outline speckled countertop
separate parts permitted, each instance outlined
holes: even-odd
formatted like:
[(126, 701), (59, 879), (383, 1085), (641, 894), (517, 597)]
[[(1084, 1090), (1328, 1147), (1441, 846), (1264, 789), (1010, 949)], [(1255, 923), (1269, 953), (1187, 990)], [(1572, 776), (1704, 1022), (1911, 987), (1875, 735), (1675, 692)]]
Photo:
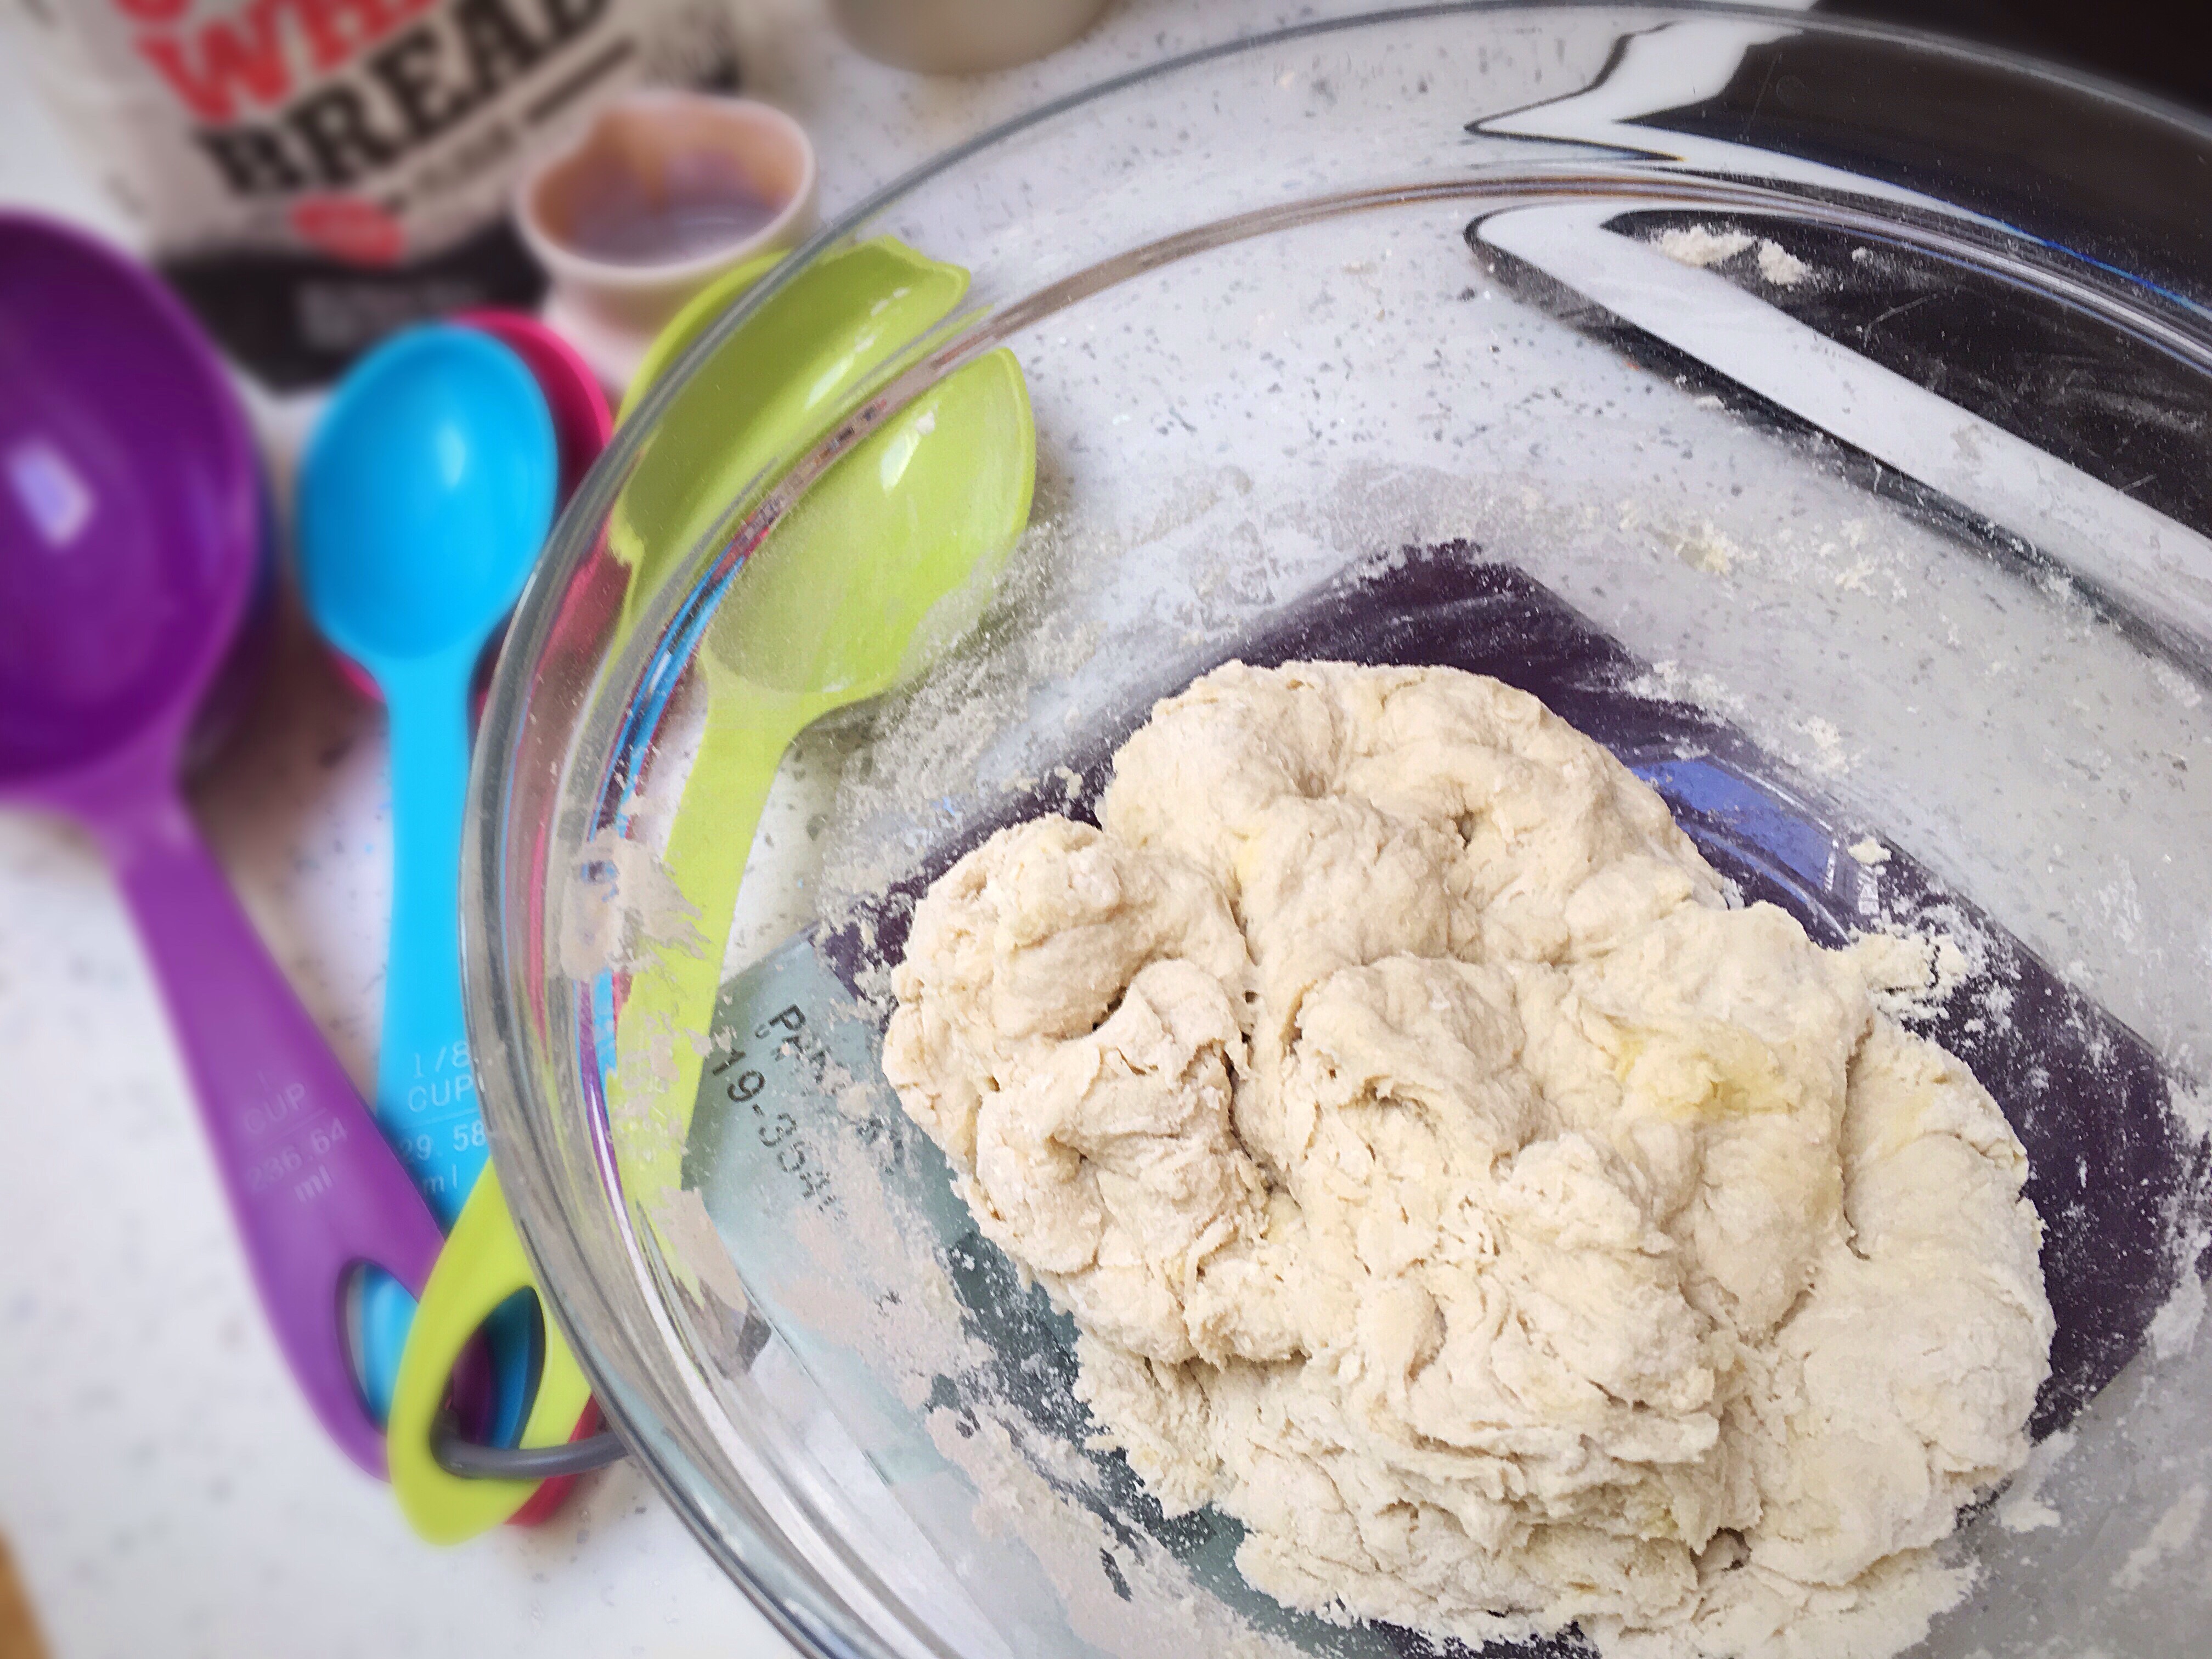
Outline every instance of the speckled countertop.
[[(0, 1159), (0, 1517), (49, 1643), (61, 1659), (106, 1655), (781, 1654), (785, 1647), (633, 1470), (590, 1479), (550, 1525), (435, 1552), (410, 1535), (381, 1486), (361, 1476), (322, 1437), (285, 1374), (250, 1290), (152, 984), (106, 870), (85, 837), (55, 822), (0, 814), (0, 1076), (13, 1152)], [(381, 714), (349, 690), (290, 615), (270, 679), (251, 716), (192, 793), (210, 842), (273, 951), (357, 1081), (372, 1079), (388, 890), (389, 808)], [(1022, 70), (962, 81), (927, 81), (862, 61), (836, 39), (815, 0), (752, 0), (741, 9), (747, 88), (797, 113), (817, 143), (825, 216), (934, 151), (1056, 93), (1234, 34), (1358, 7), (1247, 0), (1125, 0), (1077, 46)], [(21, 65), (0, 49), (0, 198), (116, 229), (29, 95)], [(311, 409), (296, 403), (257, 409), (279, 488)]]

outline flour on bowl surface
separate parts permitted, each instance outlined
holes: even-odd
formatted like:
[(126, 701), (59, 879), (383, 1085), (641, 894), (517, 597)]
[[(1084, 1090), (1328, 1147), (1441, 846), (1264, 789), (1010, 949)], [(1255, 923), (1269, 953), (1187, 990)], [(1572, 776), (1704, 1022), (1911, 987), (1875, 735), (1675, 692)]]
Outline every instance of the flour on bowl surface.
[(1667, 229), (1656, 240), (1660, 252), (1681, 264), (1697, 267), (1707, 267), (1724, 263), (1753, 246), (1754, 239), (1747, 233), (1734, 230), (1718, 231), (1702, 224)]
[[(1796, 1651), (1816, 1629), (1856, 1654), (1898, 1650), (1965, 1589), (1933, 1556), (1961, 1507), (2020, 1467), (2053, 1334), (2021, 1144), (1971, 1073), (1875, 1006), (1858, 953), (1823, 951), (1774, 906), (1739, 907), (1650, 788), (1528, 695), (1458, 670), (1292, 663), (1272, 671), (1229, 664), (1164, 703), (1119, 754), (1097, 829), (1049, 816), (1002, 830), (939, 879), (915, 913), (883, 1061), (904, 1106), (945, 1151), (975, 1223), (1078, 1320), (1081, 1398), (1170, 1514), (1214, 1505), (1243, 1523), (1243, 1575), (1288, 1606), (1478, 1641), (1581, 1626), (1611, 1653), (1682, 1656)], [(1936, 949), (1912, 963), (1923, 988), (1942, 977)]]

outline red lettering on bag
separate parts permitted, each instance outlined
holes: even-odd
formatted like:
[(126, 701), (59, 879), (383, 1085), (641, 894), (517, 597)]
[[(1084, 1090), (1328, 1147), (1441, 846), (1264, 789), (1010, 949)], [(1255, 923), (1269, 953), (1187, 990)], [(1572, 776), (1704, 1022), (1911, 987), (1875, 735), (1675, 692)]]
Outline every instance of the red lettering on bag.
[(343, 64), (366, 48), (383, 40), (402, 24), (432, 7), (437, 0), (293, 0), (316, 70), (326, 72)]
[(289, 97), (293, 82), (277, 20), (284, 0), (257, 0), (231, 17), (211, 19), (197, 28), (172, 34), (142, 34), (134, 42), (140, 54), (165, 77), (179, 99), (202, 121), (220, 125), (236, 118), (241, 93), (255, 105), (270, 107)]

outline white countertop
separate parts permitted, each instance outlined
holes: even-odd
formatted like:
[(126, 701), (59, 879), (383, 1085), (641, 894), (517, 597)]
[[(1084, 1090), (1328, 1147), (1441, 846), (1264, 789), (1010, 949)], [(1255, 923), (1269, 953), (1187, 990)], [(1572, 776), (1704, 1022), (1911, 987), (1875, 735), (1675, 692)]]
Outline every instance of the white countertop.
[[(0, 1161), (0, 1522), (56, 1659), (185, 1655), (767, 1655), (789, 1651), (634, 1469), (590, 1478), (549, 1525), (436, 1551), (410, 1534), (382, 1486), (359, 1474), (324, 1437), (290, 1383), (250, 1289), (155, 990), (104, 865), (85, 837), (59, 823), (5, 813), (0, 820), (0, 1082), (15, 1151)], [(209, 839), (276, 956), (359, 1084), (372, 1082), (389, 878), (389, 805), (382, 716), (343, 685), (293, 618), (258, 704), (191, 794)], [(944, 146), (1056, 93), (1236, 33), (1353, 7), (1275, 5), (1262, 0), (1125, 0), (1083, 42), (1040, 64), (994, 76), (933, 82), (877, 66), (844, 48), (810, 0), (757, 0), (742, 7), (745, 88), (798, 114), (818, 146), (825, 216)], [(91, 191), (34, 100), (11, 50), (0, 50), (0, 203), (37, 207), (118, 233), (121, 222)], [(307, 411), (295, 406), (258, 410), (279, 478)]]

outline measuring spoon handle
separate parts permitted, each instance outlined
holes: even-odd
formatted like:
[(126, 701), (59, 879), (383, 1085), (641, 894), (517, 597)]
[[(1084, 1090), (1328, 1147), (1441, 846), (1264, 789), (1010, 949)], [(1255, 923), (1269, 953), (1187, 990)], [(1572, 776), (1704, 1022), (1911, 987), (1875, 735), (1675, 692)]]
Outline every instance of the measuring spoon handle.
[(354, 1266), (372, 1262), (419, 1293), (442, 1243), (439, 1228), (316, 1026), (270, 957), (172, 788), (166, 784), (97, 825), (157, 976), (255, 1281), (282, 1349), (325, 1428), (355, 1462), (374, 1475), (385, 1474), (383, 1438), (358, 1397), (343, 1326), (342, 1291)]
[[(392, 792), (393, 890), (376, 1113), (441, 1226), (453, 1226), (486, 1164), (488, 1152), (467, 1042), (460, 965), (459, 869), (469, 759), (468, 702), (477, 649), (471, 643), (424, 658), (380, 662), (376, 672), (390, 713)], [(371, 1401), (387, 1410), (416, 1313), (414, 1303), (389, 1281), (372, 1278), (362, 1300), (364, 1371)], [(515, 1309), (491, 1322), (491, 1418), (486, 1431), (498, 1443), (520, 1429), (531, 1385), (531, 1327), (526, 1310)]]
[(459, 958), (459, 868), (469, 758), (468, 696), (476, 652), (471, 648), (377, 666), (390, 714), (393, 856), (392, 900), (376, 1098), (376, 1111), (443, 1226), (451, 1227), (487, 1158), (466, 1036)]
[[(434, 1543), (458, 1543), (519, 1514), (536, 1501), (538, 1480), (459, 1479), (438, 1466), (434, 1449), (434, 1424), (457, 1365), (474, 1333), (518, 1291), (536, 1292), (535, 1281), (493, 1167), (484, 1171), (455, 1226), (413, 1322), (394, 1391), (389, 1419), (388, 1446), (394, 1497), (418, 1534)], [(516, 1443), (534, 1449), (559, 1445), (587, 1431), (591, 1388), (547, 1305), (540, 1299), (544, 1342), (542, 1371), (526, 1421), (520, 1425)]]

